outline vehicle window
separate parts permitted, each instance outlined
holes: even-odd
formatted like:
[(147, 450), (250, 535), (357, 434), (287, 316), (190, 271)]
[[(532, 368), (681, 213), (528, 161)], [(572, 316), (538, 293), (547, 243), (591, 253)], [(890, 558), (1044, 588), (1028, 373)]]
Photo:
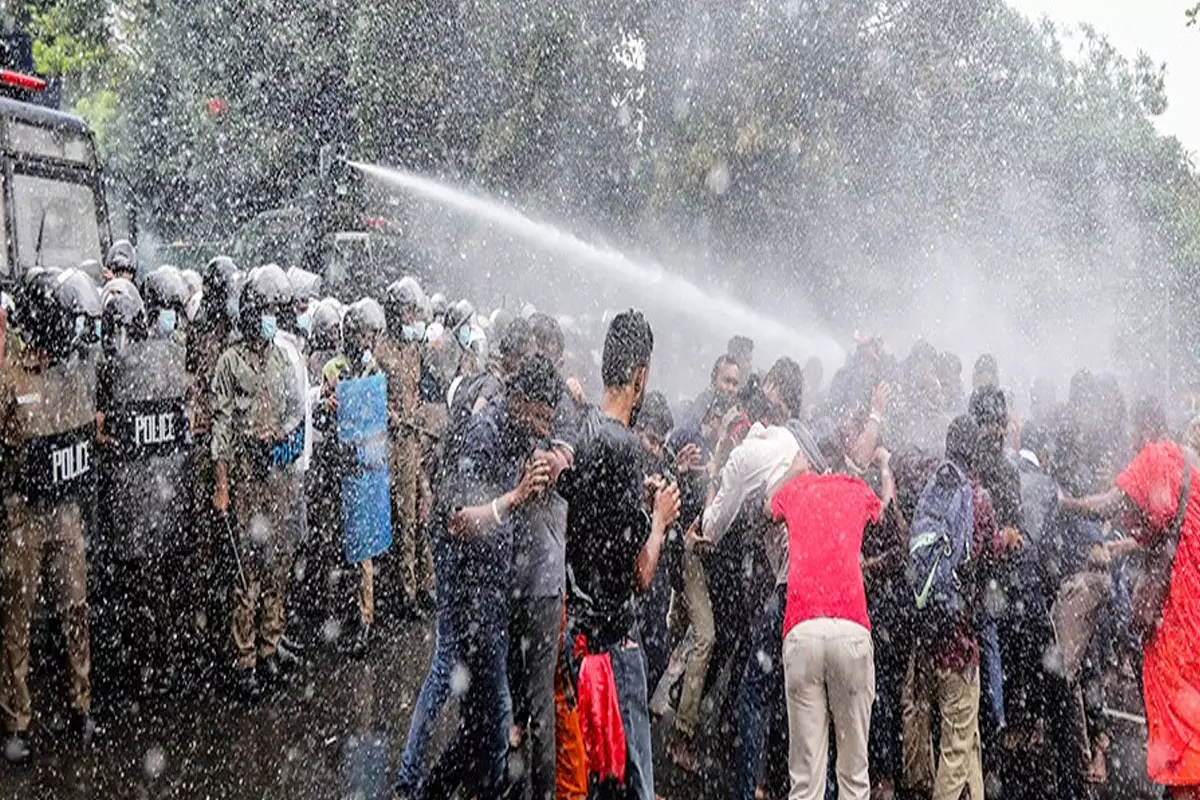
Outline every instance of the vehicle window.
[(94, 162), (91, 144), (87, 136), (79, 132), (67, 132), (11, 121), (8, 125), (11, 148), (16, 152), (62, 159), (91, 166)]
[(23, 270), (40, 264), (49, 267), (76, 267), (88, 259), (102, 260), (96, 200), (91, 187), (83, 184), (16, 173), (13, 177), (13, 200), (16, 220), (17, 262)]

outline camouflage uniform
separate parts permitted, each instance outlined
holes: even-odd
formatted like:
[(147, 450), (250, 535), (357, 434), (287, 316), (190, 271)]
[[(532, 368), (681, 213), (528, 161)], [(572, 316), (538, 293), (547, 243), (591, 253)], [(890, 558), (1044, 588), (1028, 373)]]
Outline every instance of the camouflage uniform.
[(432, 593), (434, 581), (432, 548), (421, 523), (420, 502), (422, 484), (428, 485), (423, 476), (418, 412), (420, 407), (421, 345), (417, 342), (400, 342), (390, 339), (376, 347), (376, 357), (388, 380), (389, 425), (391, 432), (391, 461), (392, 499), (394, 540), (400, 542), (403, 562), (403, 579), (405, 599), (410, 608), (416, 606), (421, 597)]
[(84, 515), (94, 492), (93, 447), (95, 428), (95, 362), (76, 356), (43, 369), (28, 351), (0, 370), (0, 493), (3, 497), (4, 533), (0, 554), (0, 576), (5, 614), (3, 629), (3, 660), (0, 669), (0, 715), (8, 732), (28, 730), (32, 714), (28, 684), (30, 627), (44, 564), (63, 620), (70, 677), (69, 690), (71, 708), (80, 714), (91, 711), (91, 660), (87, 602)]
[(299, 501), (291, 466), (303, 451), (303, 399), (297, 396), (292, 362), (275, 343), (265, 344), (260, 351), (242, 341), (227, 348), (217, 362), (213, 379), (212, 460), (227, 464), (231, 507), (245, 586), (240, 575), (234, 578), (231, 630), (238, 669), (254, 668), (258, 658), (273, 656), (283, 636), (285, 623), (284, 604), (291, 561), (291, 543), (286, 524), (288, 507)]

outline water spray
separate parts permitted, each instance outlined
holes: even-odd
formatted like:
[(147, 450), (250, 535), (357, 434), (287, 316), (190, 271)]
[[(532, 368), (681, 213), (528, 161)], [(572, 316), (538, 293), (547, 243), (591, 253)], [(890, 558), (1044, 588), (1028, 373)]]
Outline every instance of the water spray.
[(614, 279), (643, 290), (648, 301), (683, 315), (703, 317), (706, 322), (719, 321), (732, 333), (751, 333), (759, 342), (785, 351), (796, 357), (816, 356), (829, 364), (839, 364), (845, 352), (833, 338), (822, 333), (803, 332), (760, 313), (731, 298), (705, 290), (656, 264), (642, 264), (617, 251), (587, 242), (551, 224), (535, 220), (518, 210), (495, 200), (404, 170), (386, 168), (355, 161), (346, 161), (349, 165), (371, 178), (495, 225), (541, 248), (567, 256), (570, 264), (588, 268), (600, 277)]

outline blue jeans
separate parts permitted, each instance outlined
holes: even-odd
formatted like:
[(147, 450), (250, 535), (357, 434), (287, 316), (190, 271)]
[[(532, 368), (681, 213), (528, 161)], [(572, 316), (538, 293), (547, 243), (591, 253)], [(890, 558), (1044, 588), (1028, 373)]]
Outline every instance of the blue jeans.
[(488, 800), (498, 800), (504, 792), (509, 738), (508, 727), (512, 717), (507, 671), (508, 647), (508, 627), (507, 586), (462, 586), (455, 604), (458, 668), (465, 669), (468, 682), (460, 703), (459, 723), (454, 736), (432, 771), (424, 795), (436, 799), (452, 797), (459, 787), (465, 788), (465, 796)]
[(734, 797), (740, 800), (754, 800), (762, 775), (768, 739), (771, 732), (775, 709), (783, 704), (782, 633), (787, 586), (777, 586), (768, 597), (759, 614), (751, 635), (751, 655), (745, 664), (738, 695), (738, 737), (741, 749)]
[(1003, 672), (997, 620), (985, 616), (976, 627), (980, 651), (980, 666), (983, 692), (995, 731), (1003, 730), (1006, 725), (1004, 702)]
[(404, 752), (398, 770), (395, 793), (402, 798), (415, 798), (423, 796), (426, 763), (433, 733), (439, 714), (451, 696), (451, 677), (458, 658), (453, 596), (457, 579), (453, 559), (447, 546), (439, 539), (434, 548), (436, 589), (436, 620), (435, 647), (429, 671), (422, 685), (414, 710)]
[(645, 666), (642, 650), (636, 645), (617, 645), (610, 650), (614, 679), (626, 741), (627, 759), (624, 797), (634, 800), (655, 800), (652, 749)]

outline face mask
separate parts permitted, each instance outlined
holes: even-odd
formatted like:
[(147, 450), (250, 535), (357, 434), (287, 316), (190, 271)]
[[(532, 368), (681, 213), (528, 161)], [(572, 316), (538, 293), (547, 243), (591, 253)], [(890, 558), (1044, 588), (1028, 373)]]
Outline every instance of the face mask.
[(471, 330), (467, 325), (459, 329), (457, 336), (459, 342), (464, 348), (469, 346), (471, 337)]
[(311, 332), (311, 325), (312, 319), (310, 313), (307, 311), (297, 317), (296, 324), (297, 329), (307, 334)]
[(361, 361), (364, 366), (369, 366), (373, 359), (373, 353), (369, 350), (365, 350), (361, 357)]
[(405, 341), (419, 341), (424, 339), (426, 329), (424, 321), (402, 326), (402, 336)]
[(74, 323), (74, 332), (76, 338), (82, 338), (84, 335), (86, 330), (84, 317), (76, 317)]
[(158, 319), (158, 328), (161, 333), (166, 334), (170, 334), (175, 331), (177, 324), (177, 312), (173, 309), (160, 309)]
[(277, 321), (275, 315), (262, 315), (260, 322), (260, 335), (263, 340), (268, 341), (273, 341), (277, 332)]

